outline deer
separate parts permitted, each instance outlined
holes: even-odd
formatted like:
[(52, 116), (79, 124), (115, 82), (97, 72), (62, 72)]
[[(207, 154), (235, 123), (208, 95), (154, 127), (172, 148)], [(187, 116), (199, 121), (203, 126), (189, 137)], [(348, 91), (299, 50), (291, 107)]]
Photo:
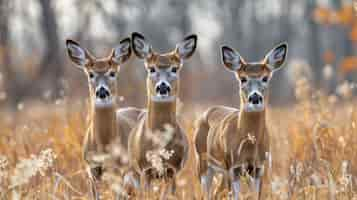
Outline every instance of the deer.
[(194, 151), (196, 163), (196, 172), (206, 199), (212, 199), (214, 195), (211, 190), (213, 177), (217, 174), (223, 174), (223, 179), (219, 189), (223, 189), (227, 187), (231, 190), (233, 199), (238, 200), (241, 187), (241, 177), (248, 174), (251, 179), (250, 185), (259, 199), (261, 198), (262, 178), (264, 174), (264, 170), (271, 158), (270, 153), (270, 140), (267, 128), (266, 117), (269, 83), (274, 73), (278, 70), (282, 68), (287, 55), (288, 47), (287, 43), (283, 42), (275, 47), (267, 53), (263, 60), (256, 62), (246, 62), (237, 51), (227, 46), (221, 46), (221, 55), (223, 63), (226, 69), (234, 74), (239, 85), (240, 101), (240, 109), (223, 106), (214, 106), (209, 108), (198, 118), (194, 132)]
[[(118, 86), (117, 81), (121, 65), (125, 63), (131, 56), (131, 41), (129, 37), (120, 41), (118, 46), (113, 49), (108, 57), (96, 58), (86, 49), (81, 47), (79, 43), (70, 39), (66, 40), (66, 46), (68, 55), (72, 62), (87, 75), (89, 90), (89, 109), (88, 116), (90, 123), (84, 138), (83, 147), (83, 157), (89, 177), (91, 185), (91, 194), (94, 199), (99, 199), (99, 194), (97, 188), (98, 183), (101, 179), (102, 175), (108, 168), (110, 163), (114, 164), (114, 167), (122, 167), (127, 165), (123, 157), (117, 155), (113, 155), (109, 148), (113, 145), (120, 148), (123, 152), (127, 151), (129, 134), (143, 111), (133, 107), (118, 109), (117, 101), (118, 93)], [(100, 155), (112, 155), (108, 158), (104, 159), (99, 159)]]
[[(175, 49), (167, 53), (156, 53), (141, 33), (135, 32), (132, 35), (132, 47), (135, 54), (139, 59), (143, 59), (145, 68), (147, 72), (146, 82), (147, 98), (147, 112), (130, 134), (129, 139), (129, 147), (130, 165), (134, 172), (127, 178), (136, 182), (136, 187), (140, 187), (145, 194), (149, 192), (153, 180), (157, 180), (161, 183), (165, 183), (161, 198), (165, 199), (168, 193), (174, 194), (176, 186), (175, 181), (177, 175), (184, 167), (188, 157), (189, 149), (187, 136), (176, 116), (176, 104), (179, 92), (180, 70), (182, 69), (184, 62), (194, 54), (196, 48), (197, 36), (193, 34), (186, 37), (181, 42), (177, 44)], [(150, 154), (156, 153), (162, 164), (162, 169), (160, 170), (152, 164), (148, 158)], [(162, 154), (162, 150), (170, 153), (171, 155), (167, 157)], [(166, 131), (169, 126), (170, 131)]]

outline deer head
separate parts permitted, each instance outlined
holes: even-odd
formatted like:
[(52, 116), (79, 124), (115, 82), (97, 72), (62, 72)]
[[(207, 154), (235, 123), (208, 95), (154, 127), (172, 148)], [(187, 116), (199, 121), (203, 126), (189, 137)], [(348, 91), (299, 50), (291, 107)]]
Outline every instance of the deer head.
[(117, 77), (120, 69), (120, 65), (127, 61), (131, 54), (130, 38), (125, 38), (119, 42), (119, 45), (113, 49), (109, 56), (102, 58), (96, 58), (89, 53), (89, 51), (81, 47), (78, 42), (71, 40), (67, 40), (66, 44), (68, 55), (72, 61), (77, 66), (85, 72), (88, 78), (88, 82), (90, 91), (91, 101), (98, 107), (105, 107), (113, 105), (115, 102), (115, 98), (117, 95)]
[(265, 57), (262, 61), (249, 63), (244, 61), (244, 59), (240, 56), (238, 52), (227, 46), (222, 46), (222, 58), (224, 66), (230, 71), (234, 73), (236, 77), (239, 82), (241, 101), (243, 109), (248, 112), (257, 112), (261, 111), (265, 109), (267, 94), (267, 90), (269, 86), (269, 82), (274, 72), (282, 67), (287, 55), (288, 47), (287, 43), (281, 43), (267, 53)]
[(134, 53), (140, 58), (145, 60), (145, 68), (147, 71), (147, 87), (148, 97), (151, 101), (160, 102), (166, 102), (175, 100), (178, 93), (179, 87), (179, 74), (185, 60), (191, 57), (196, 49), (197, 37), (196, 35), (192, 35), (185, 37), (183, 41), (177, 44), (175, 49), (172, 51), (167, 53), (161, 54), (154, 51), (151, 46), (146, 40), (142, 34), (134, 32), (132, 35), (132, 45)]

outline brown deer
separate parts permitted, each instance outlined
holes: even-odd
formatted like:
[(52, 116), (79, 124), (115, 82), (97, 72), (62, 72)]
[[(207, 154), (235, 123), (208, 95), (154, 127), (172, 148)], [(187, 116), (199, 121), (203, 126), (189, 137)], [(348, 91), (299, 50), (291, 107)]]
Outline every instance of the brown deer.
[(247, 174), (253, 177), (255, 189), (258, 193), (258, 199), (261, 195), (262, 178), (264, 171), (265, 162), (270, 151), (269, 135), (266, 125), (266, 116), (267, 94), (270, 79), (275, 71), (281, 68), (286, 58), (288, 47), (286, 43), (282, 43), (270, 51), (262, 61), (254, 63), (245, 62), (241, 56), (234, 50), (226, 46), (222, 46), (222, 58), (224, 66), (230, 71), (234, 73), (239, 82), (240, 94), (240, 109), (221, 106), (215, 106), (208, 109), (200, 118), (194, 133), (194, 147), (197, 164), (197, 173), (200, 179), (202, 187), (207, 199), (212, 199), (211, 185), (213, 177), (217, 173), (223, 174), (225, 186), (229, 185), (233, 193), (233, 199), (238, 199), (240, 190), (240, 176)]
[[(87, 131), (83, 145), (83, 158), (86, 163), (91, 183), (91, 191), (94, 199), (99, 199), (99, 195), (97, 191), (97, 183), (100, 179), (105, 169), (107, 163), (111, 163), (119, 167), (125, 164), (123, 157), (113, 155), (110, 151), (110, 145), (115, 145), (123, 150), (123, 154), (127, 150), (128, 142), (128, 136), (132, 128), (137, 122), (142, 110), (131, 108), (117, 109), (117, 103), (116, 99), (118, 95), (117, 86), (117, 79), (121, 65), (130, 58), (131, 52), (131, 41), (129, 37), (121, 40), (118, 46), (112, 50), (111, 54), (107, 57), (97, 59), (85, 49), (81, 47), (78, 43), (72, 40), (67, 40), (66, 45), (69, 57), (77, 66), (85, 72), (88, 78), (90, 101), (89, 118), (91, 122)], [(110, 155), (110, 159), (99, 159), (100, 155)]]
[[(145, 193), (149, 192), (151, 182), (155, 179), (164, 180), (165, 186), (162, 198), (165, 198), (168, 191), (174, 192), (175, 188), (175, 179), (177, 174), (184, 166), (188, 157), (188, 141), (185, 133), (178, 121), (176, 117), (176, 103), (179, 90), (179, 74), (185, 60), (191, 57), (196, 49), (197, 35), (191, 35), (187, 37), (181, 42), (177, 44), (175, 50), (164, 54), (160, 54), (154, 51), (151, 46), (140, 33), (132, 33), (132, 48), (137, 57), (144, 59), (147, 73), (147, 112), (130, 134), (129, 141), (129, 153), (131, 166), (135, 172), (131, 178), (141, 185)], [(150, 155), (156, 155), (162, 165), (162, 172), (150, 162)], [(166, 156), (161, 153), (164, 151), (170, 152), (171, 156)], [(168, 127), (171, 131), (166, 131)]]

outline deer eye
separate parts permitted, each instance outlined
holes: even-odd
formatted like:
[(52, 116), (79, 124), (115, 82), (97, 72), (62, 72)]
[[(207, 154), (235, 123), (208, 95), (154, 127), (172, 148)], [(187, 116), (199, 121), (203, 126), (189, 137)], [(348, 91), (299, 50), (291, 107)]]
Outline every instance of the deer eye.
[(177, 67), (172, 67), (171, 72), (176, 73), (177, 71)]
[(269, 80), (268, 76), (264, 76), (262, 79), (262, 81), (266, 83), (267, 81), (268, 83), (268, 78)]
[(155, 73), (156, 71), (157, 70), (153, 67), (150, 67), (149, 70), (150, 73)]
[(94, 73), (92, 72), (88, 72), (89, 78), (92, 79), (95, 77)]
[(116, 72), (115, 71), (111, 71), (109, 74), (110, 77), (114, 78), (116, 76)]
[(240, 77), (240, 80), (242, 84), (246, 83), (248, 81), (246, 77), (242, 76), (244, 77)]

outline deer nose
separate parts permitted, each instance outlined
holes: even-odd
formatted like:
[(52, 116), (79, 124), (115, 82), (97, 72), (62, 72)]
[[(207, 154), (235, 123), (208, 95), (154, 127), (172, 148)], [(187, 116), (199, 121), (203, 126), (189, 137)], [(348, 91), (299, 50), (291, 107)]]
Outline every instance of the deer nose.
[(157, 85), (156, 90), (156, 92), (160, 94), (161, 95), (168, 95), (170, 93), (171, 89), (169, 85), (164, 82), (161, 82), (161, 83)]
[(104, 99), (110, 96), (110, 95), (109, 91), (105, 88), (104, 87), (100, 87), (96, 92), (96, 97), (101, 98), (99, 99)]
[(248, 101), (253, 104), (256, 105), (262, 102), (263, 100), (262, 96), (255, 92), (254, 94), (253, 92), (253, 94), (249, 96)]

